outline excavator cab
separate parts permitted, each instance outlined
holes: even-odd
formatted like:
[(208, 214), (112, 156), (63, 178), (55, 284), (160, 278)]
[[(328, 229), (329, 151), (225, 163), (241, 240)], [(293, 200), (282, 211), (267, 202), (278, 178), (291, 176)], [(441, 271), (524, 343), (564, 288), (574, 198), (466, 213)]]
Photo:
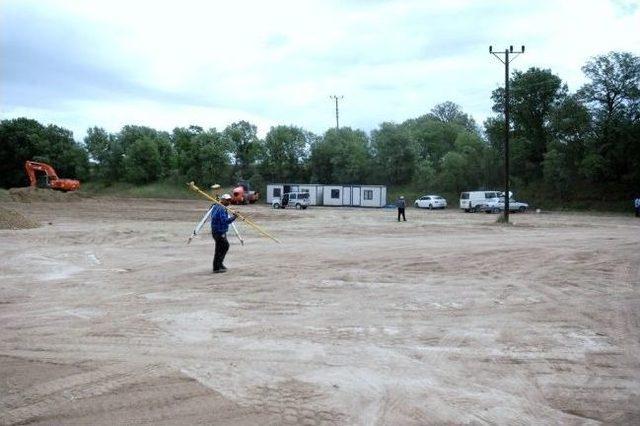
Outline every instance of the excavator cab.
[(46, 173), (37, 173), (36, 178), (36, 186), (39, 188), (50, 188), (50, 184), (49, 177)]

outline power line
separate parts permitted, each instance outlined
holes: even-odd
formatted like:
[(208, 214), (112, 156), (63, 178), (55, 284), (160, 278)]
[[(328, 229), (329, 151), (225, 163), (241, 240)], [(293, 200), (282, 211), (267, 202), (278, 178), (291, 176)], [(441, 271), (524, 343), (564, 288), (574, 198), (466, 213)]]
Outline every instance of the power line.
[(335, 95), (331, 95), (330, 97), (331, 99), (335, 99), (336, 120), (336, 130), (339, 130), (339, 110), (338, 101), (339, 99), (343, 99), (345, 97), (342, 95), (339, 96)]
[[(489, 46), (489, 53), (493, 55), (505, 65), (505, 136), (505, 145), (504, 149), (505, 155), (505, 185), (504, 198), (505, 202), (504, 207), (504, 217), (505, 223), (509, 223), (509, 200), (510, 196), (509, 189), (509, 133), (510, 129), (509, 116), (509, 63), (519, 55), (524, 53), (525, 49), (523, 44), (520, 51), (514, 51), (513, 46), (509, 46), (509, 49), (505, 49), (504, 52), (500, 52), (500, 54), (493, 52), (492, 46)], [(504, 54), (504, 60), (500, 55)], [(510, 54), (512, 55), (510, 60)]]

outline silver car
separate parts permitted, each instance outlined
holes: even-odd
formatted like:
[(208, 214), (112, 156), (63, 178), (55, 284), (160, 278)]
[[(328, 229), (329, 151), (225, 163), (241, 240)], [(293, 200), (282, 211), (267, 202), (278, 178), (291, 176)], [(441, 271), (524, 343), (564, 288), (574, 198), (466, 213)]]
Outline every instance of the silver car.
[[(505, 201), (504, 197), (500, 197), (492, 200), (482, 205), (480, 209), (488, 213), (497, 213), (505, 210)], [(526, 203), (517, 201), (510, 197), (509, 204), (509, 212), (519, 212), (524, 213), (528, 209), (529, 205)]]

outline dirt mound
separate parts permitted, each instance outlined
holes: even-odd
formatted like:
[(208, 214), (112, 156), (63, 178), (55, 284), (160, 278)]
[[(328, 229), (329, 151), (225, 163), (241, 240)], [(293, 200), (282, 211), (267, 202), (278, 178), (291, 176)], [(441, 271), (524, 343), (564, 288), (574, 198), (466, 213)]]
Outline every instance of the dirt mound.
[(9, 193), (9, 191), (4, 189), (0, 189), (0, 202), (8, 202), (13, 201)]
[(0, 207), (0, 229), (9, 229), (14, 230), (36, 228), (41, 225), (37, 222), (27, 218), (19, 213), (12, 210)]
[(9, 194), (13, 201), (24, 202), (42, 201), (47, 202), (59, 202), (78, 201), (82, 198), (76, 192), (70, 192), (66, 193), (50, 189), (29, 187), (25, 187), (21, 188), (13, 188), (9, 189)]

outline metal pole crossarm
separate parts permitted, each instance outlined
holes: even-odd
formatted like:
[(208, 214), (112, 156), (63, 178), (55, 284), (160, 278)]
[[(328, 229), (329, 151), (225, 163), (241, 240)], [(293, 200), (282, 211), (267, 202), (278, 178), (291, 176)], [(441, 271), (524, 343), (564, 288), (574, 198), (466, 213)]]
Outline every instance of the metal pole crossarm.
[(495, 53), (497, 52), (491, 52), (492, 56), (493, 55), (504, 64), (505, 63), (502, 59), (498, 54)]
[(221, 206), (230, 213), (236, 216), (263, 235), (269, 238), (278, 243), (281, 243), (278, 239), (273, 236), (265, 231), (260, 227), (256, 224), (242, 215), (238, 212), (234, 210), (229, 208), (196, 186), (194, 182), (190, 182), (186, 185), (193, 191), (198, 193), (209, 200)]

